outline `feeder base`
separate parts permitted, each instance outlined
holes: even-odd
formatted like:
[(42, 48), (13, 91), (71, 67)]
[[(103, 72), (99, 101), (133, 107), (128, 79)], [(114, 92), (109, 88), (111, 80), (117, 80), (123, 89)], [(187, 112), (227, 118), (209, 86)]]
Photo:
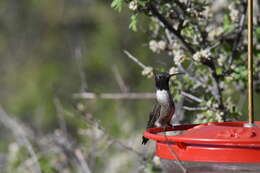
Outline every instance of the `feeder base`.
[[(186, 169), (187, 173), (236, 173), (240, 172), (251, 173), (259, 173), (260, 171), (260, 164), (258, 163), (251, 164), (239, 163), (218, 163), (200, 162), (181, 162), (182, 166)], [(184, 172), (180, 167), (176, 160), (161, 159), (161, 166), (163, 170), (164, 173), (184, 173)]]

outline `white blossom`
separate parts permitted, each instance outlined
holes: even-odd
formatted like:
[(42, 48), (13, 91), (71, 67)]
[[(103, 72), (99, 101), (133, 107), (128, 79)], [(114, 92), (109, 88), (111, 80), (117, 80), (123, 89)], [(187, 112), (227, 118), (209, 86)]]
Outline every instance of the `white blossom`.
[(204, 10), (204, 12), (203, 10), (200, 14), (205, 18), (211, 18), (212, 16), (212, 9), (208, 6), (206, 6)]
[(164, 50), (165, 50), (167, 45), (165, 41), (162, 40), (157, 43), (159, 44), (157, 44), (159, 49)]
[(197, 52), (193, 55), (193, 58), (194, 60), (199, 62), (200, 61), (203, 59), (210, 59), (211, 53), (209, 49), (203, 49), (205, 50), (201, 50)]
[(183, 3), (187, 3), (187, 0), (179, 0), (179, 2)]
[(188, 25), (186, 24), (190, 22), (190, 20), (189, 19), (185, 19), (183, 22), (183, 26)]
[(159, 50), (158, 49), (158, 45), (157, 41), (153, 40), (152, 39), (149, 43), (149, 48), (154, 52), (158, 52)]
[(152, 25), (151, 25), (152, 27), (152, 31), (154, 35), (158, 35), (160, 30), (160, 23), (158, 19), (154, 17), (151, 17)]
[(217, 60), (219, 65), (222, 66), (224, 65), (226, 58), (223, 54), (220, 54), (218, 60)]
[(223, 27), (215, 27), (210, 31), (209, 31), (208, 35), (208, 39), (211, 41), (213, 41), (224, 32), (224, 31)]
[(181, 64), (186, 58), (186, 57), (183, 50), (181, 49), (181, 45), (176, 41), (169, 46), (169, 47), (171, 50), (170, 55), (173, 55), (174, 59), (173, 57), (173, 61), (174, 61), (176, 65)]
[(212, 100), (208, 100), (206, 103), (207, 108), (208, 107), (211, 107), (213, 103), (212, 104)]
[(197, 34), (196, 33), (193, 37), (193, 44), (197, 44), (198, 45), (202, 40), (202, 39), (201, 35)]
[(153, 68), (149, 66), (148, 66), (144, 68), (142, 72), (142, 75), (147, 77), (150, 78), (153, 76)]
[(219, 85), (220, 88), (222, 89), (226, 89), (227, 87), (223, 81), (221, 81)]
[(81, 103), (77, 104), (76, 106), (78, 110), (83, 112), (85, 109), (85, 105)]
[(238, 22), (239, 20), (239, 13), (240, 13), (238, 9), (237, 8), (235, 3), (231, 3), (228, 8), (229, 8), (230, 12), (230, 17), (233, 22)]
[(135, 11), (137, 9), (138, 5), (137, 0), (134, 0), (130, 2), (129, 5), (129, 9)]
[(213, 108), (217, 109), (219, 106), (219, 104), (215, 103), (211, 106), (213, 106)]
[(167, 43), (165, 41), (161, 40), (159, 41), (151, 40), (149, 43), (149, 47), (153, 52), (158, 53), (162, 50), (165, 50), (167, 46)]
[(182, 51), (179, 51), (179, 53), (178, 51), (176, 55), (175, 53), (174, 60), (175, 64), (178, 65), (182, 63), (186, 58)]
[(256, 43), (256, 50), (260, 50), (260, 44), (258, 43)]
[(170, 49), (171, 49), (173, 54), (177, 54), (181, 51), (181, 47), (179, 43), (176, 41), (174, 42), (170, 45)]
[(229, 83), (230, 82), (234, 80), (234, 75), (232, 74), (228, 76), (227, 75), (226, 79)]
[(175, 67), (171, 67), (169, 71), (169, 74), (175, 74), (179, 72), (178, 68)]
[(231, 19), (233, 22), (237, 22), (239, 19), (239, 11), (237, 10), (232, 10), (230, 14)]
[(223, 120), (224, 112), (220, 111), (217, 111), (216, 114), (216, 119), (218, 122), (222, 122)]

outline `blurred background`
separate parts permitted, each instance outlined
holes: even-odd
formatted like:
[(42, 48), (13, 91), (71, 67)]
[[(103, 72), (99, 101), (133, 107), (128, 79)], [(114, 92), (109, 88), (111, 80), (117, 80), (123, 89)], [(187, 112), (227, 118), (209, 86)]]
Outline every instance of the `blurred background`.
[[(142, 32), (134, 33), (128, 30), (129, 20), (128, 10), (119, 13), (110, 7), (111, 1), (93, 0), (58, 0), (52, 1), (18, 0), (0, 1), (0, 50), (1, 58), (0, 69), (1, 73), (0, 84), (1, 107), (0, 142), (0, 164), (1, 172), (37, 172), (31, 153), (25, 141), (20, 136), (26, 137), (37, 156), (42, 172), (80, 172), (82, 168), (78, 168), (69, 154), (64, 151), (60, 151), (59, 145), (65, 145), (72, 154), (77, 149), (82, 152), (92, 172), (120, 172), (124, 170), (136, 168), (140, 159), (134, 152), (128, 152), (125, 148), (113, 141), (114, 138), (122, 140), (127, 145), (140, 145), (142, 133), (145, 127), (147, 116), (153, 102), (151, 99), (141, 100), (83, 100), (74, 98), (73, 94), (85, 91), (97, 93), (117, 93), (122, 91), (118, 82), (118, 77), (123, 79), (125, 86), (124, 90), (131, 92), (153, 92), (153, 81), (140, 75), (142, 69), (126, 57), (122, 50), (126, 49), (133, 52), (144, 62), (151, 65), (156, 63), (154, 56), (144, 43), (146, 39), (146, 33)], [(86, 114), (94, 120), (92, 125), (86, 119)], [(53, 141), (58, 139), (64, 137), (63, 141)], [(5, 119), (4, 114), (13, 119)], [(98, 128), (104, 128), (104, 132)], [(17, 124), (12, 124), (13, 120)], [(21, 125), (22, 130), (17, 125)]]
[[(149, 49), (148, 33), (140, 27), (138, 32), (129, 31), (129, 13), (127, 9), (119, 13), (110, 7), (111, 2), (103, 0), (9, 0), (0, 2), (0, 70), (1, 74), (0, 83), (1, 108), (0, 113), (0, 170), (4, 173), (18, 173), (39, 172), (50, 173), (91, 172), (95, 173), (102, 172), (151, 172), (155, 171), (148, 161), (155, 158), (149, 157), (153, 151), (153, 144), (148, 144), (148, 148), (141, 146), (141, 137), (144, 130), (148, 114), (154, 102), (153, 98), (145, 99), (122, 100), (118, 99), (84, 99), (77, 97), (77, 93), (86, 92), (97, 93), (125, 93), (130, 92), (149, 93), (154, 91), (153, 80), (140, 75), (142, 69), (123, 54), (123, 50), (127, 50), (135, 55), (142, 62), (147, 65), (159, 68), (171, 68), (171, 60), (166, 56), (155, 54)], [(145, 19), (140, 21), (146, 23)], [(156, 163), (156, 158), (152, 161)]]

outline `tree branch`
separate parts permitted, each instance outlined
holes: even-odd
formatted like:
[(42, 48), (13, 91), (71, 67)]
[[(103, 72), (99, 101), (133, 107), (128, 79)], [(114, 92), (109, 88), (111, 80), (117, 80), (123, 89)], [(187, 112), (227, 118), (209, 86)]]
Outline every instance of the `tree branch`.
[(192, 111), (197, 111), (206, 110), (209, 108), (207, 107), (193, 107), (183, 106), (184, 111), (185, 110)]
[(120, 89), (123, 93), (127, 93), (129, 90), (123, 79), (123, 78), (120, 73), (117, 67), (114, 65), (112, 68), (112, 70), (114, 74), (116, 81), (117, 82)]
[(229, 60), (229, 67), (231, 66), (235, 57), (237, 56), (238, 52), (238, 47), (242, 34), (243, 29), (245, 25), (245, 21), (247, 9), (247, 5), (246, 2), (244, 2), (242, 3), (243, 7), (243, 13), (240, 19), (239, 25), (238, 28), (238, 32), (236, 37), (233, 43), (232, 54)]
[(99, 94), (88, 92), (84, 92), (80, 93), (77, 93), (73, 95), (74, 98), (79, 99), (112, 99), (116, 100), (127, 99), (155, 99), (156, 97), (155, 93), (103, 93)]
[(172, 27), (172, 26), (165, 17), (160, 14), (157, 9), (153, 4), (152, 1), (149, 5), (149, 9), (151, 10), (152, 14), (158, 18), (158, 20), (162, 22), (165, 27), (166, 28), (177, 38), (190, 53), (193, 54), (195, 53), (195, 50), (188, 44), (180, 33)]
[(195, 101), (199, 103), (203, 102), (203, 100), (198, 97), (183, 91), (181, 93), (183, 96)]
[(148, 67), (141, 62), (135, 57), (126, 50), (122, 51), (132, 60), (137, 64), (144, 69)]
[(0, 107), (0, 122), (5, 126), (11, 131), (12, 131), (14, 135), (15, 135), (17, 140), (21, 142), (27, 149), (29, 153), (30, 154), (34, 164), (35, 164), (35, 171), (38, 173), (42, 173), (42, 172), (38, 159), (38, 157), (34, 150), (32, 145), (27, 137), (28, 134), (27, 133), (26, 129), (22, 126), (20, 122), (19, 122), (15, 119), (10, 116)]

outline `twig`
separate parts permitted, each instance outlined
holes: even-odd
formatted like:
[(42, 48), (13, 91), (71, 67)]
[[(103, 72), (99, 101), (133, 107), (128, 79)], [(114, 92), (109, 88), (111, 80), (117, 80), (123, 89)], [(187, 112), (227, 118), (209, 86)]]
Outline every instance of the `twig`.
[(203, 100), (197, 97), (186, 92), (182, 91), (181, 94), (186, 97), (199, 103), (203, 102)]
[(134, 153), (141, 158), (143, 159), (141, 160), (146, 160), (146, 158), (143, 153), (140, 152), (136, 150), (132, 147), (127, 145), (111, 136), (112, 135), (108, 134), (104, 127), (101, 126), (99, 122), (94, 119), (86, 119), (85, 117), (85, 121), (86, 121), (92, 126), (96, 127), (100, 130), (101, 130), (103, 134), (107, 136), (109, 140), (113, 143), (115, 143), (119, 145), (129, 151)]
[(19, 123), (16, 119), (12, 118), (0, 107), (0, 122), (5, 126), (12, 131), (15, 136), (16, 136), (17, 140), (20, 140), (27, 149), (31, 156), (33, 161), (35, 164), (35, 168), (37, 173), (41, 173), (42, 172), (41, 169), (40, 164), (39, 164), (37, 155), (34, 151), (32, 145), (29, 141), (29, 140), (26, 136), (26, 132), (20, 122)]
[(56, 131), (56, 132), (52, 141), (54, 142), (54, 145), (58, 146), (59, 149), (61, 149), (62, 153), (66, 155), (68, 159), (68, 161), (71, 165), (71, 166), (76, 168), (79, 173), (91, 173), (91, 171), (89, 168), (88, 164), (85, 159), (82, 153), (79, 148), (75, 145), (74, 140), (71, 140), (68, 136), (63, 133), (63, 131)]
[(59, 121), (59, 125), (62, 130), (63, 130), (66, 135), (67, 133), (67, 129), (66, 122), (64, 118), (64, 112), (63, 110), (65, 109), (63, 109), (59, 99), (58, 98), (54, 98), (54, 104), (56, 109), (56, 113), (58, 117)]
[(87, 163), (81, 150), (80, 149), (76, 149), (74, 153), (78, 161), (79, 162), (82, 169), (84, 173), (91, 173), (91, 171)]
[(124, 99), (152, 99), (156, 98), (155, 93), (103, 93), (99, 94), (88, 92), (85, 92), (81, 93), (77, 93), (73, 95), (74, 98), (79, 99), (113, 99), (117, 100)]
[(122, 77), (117, 67), (114, 65), (112, 68), (113, 72), (115, 76), (115, 78), (120, 88), (120, 89), (123, 93), (127, 93), (129, 90)]
[(183, 106), (183, 109), (190, 111), (195, 111), (206, 110), (209, 108), (207, 107), (193, 107)]
[(197, 83), (204, 88), (206, 88), (207, 85), (197, 77), (193, 75), (183, 68), (181, 64), (179, 64), (178, 67), (180, 70), (180, 71), (185, 73), (193, 82)]
[(122, 51), (132, 60), (137, 64), (144, 69), (148, 67), (146, 66), (135, 57), (127, 51), (126, 50)]
[[(79, 99), (116, 99), (114, 100), (121, 99), (155, 99), (156, 97), (155, 93), (108, 93), (98, 94), (87, 92), (83, 92), (85, 93), (77, 93), (73, 95), (74, 98)], [(198, 97), (183, 91), (181, 93), (183, 96), (195, 101), (199, 103), (203, 102), (203, 100)]]
[(141, 160), (146, 160), (146, 156), (145, 158), (144, 154), (140, 153), (142, 152), (137, 151), (133, 148), (129, 146), (118, 140), (114, 139), (112, 139), (112, 142), (117, 144), (121, 146), (123, 148), (124, 148), (129, 151), (134, 153), (141, 158), (143, 159)]
[(76, 60), (78, 70), (80, 78), (81, 84), (81, 92), (86, 91), (88, 88), (85, 74), (83, 68), (82, 63), (83, 65), (82, 60), (82, 50), (80, 46), (78, 47), (76, 47), (74, 51), (74, 56)]

